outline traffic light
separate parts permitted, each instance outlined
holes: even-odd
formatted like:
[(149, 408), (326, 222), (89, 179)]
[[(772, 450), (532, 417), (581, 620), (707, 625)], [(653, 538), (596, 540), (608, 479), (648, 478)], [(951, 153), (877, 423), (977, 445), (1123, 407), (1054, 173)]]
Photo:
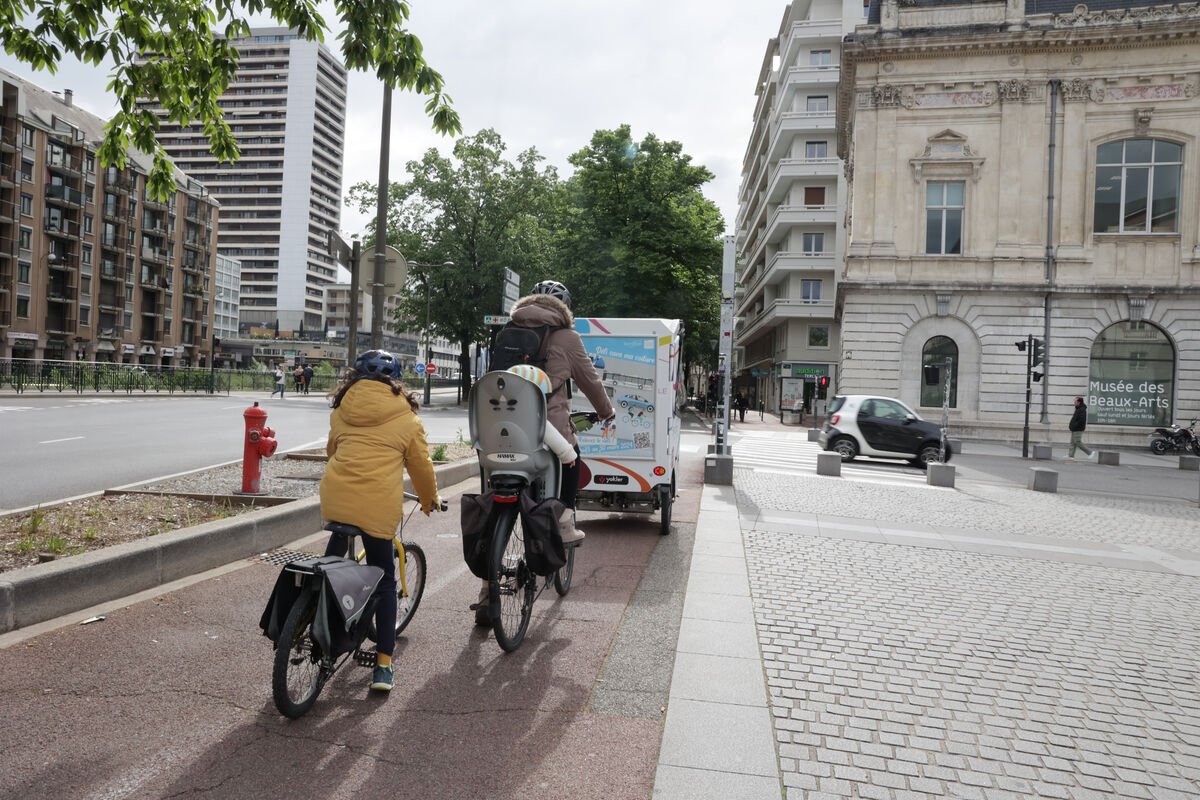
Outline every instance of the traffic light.
[(1043, 365), (1045, 361), (1044, 344), (1042, 339), (1030, 336), (1027, 340), (1018, 341), (1014, 343), (1015, 347), (1021, 352), (1026, 352), (1029, 347), (1029, 365), (1031, 377), (1034, 382), (1040, 382), (1044, 375), (1044, 370), (1041, 372), (1035, 371), (1037, 367)]
[(827, 396), (827, 392), (830, 381), (829, 376), (819, 376), (818, 381), (818, 399), (825, 399)]
[(1031, 339), (1032, 347), (1031, 366), (1036, 368), (1044, 362), (1043, 341), (1035, 337)]

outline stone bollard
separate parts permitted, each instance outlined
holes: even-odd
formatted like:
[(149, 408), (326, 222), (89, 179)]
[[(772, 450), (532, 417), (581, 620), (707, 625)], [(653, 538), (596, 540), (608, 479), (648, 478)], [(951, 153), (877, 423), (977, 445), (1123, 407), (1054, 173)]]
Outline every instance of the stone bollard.
[(706, 454), (705, 460), (704, 483), (715, 485), (733, 485), (733, 459), (732, 455), (717, 453)]
[(1186, 455), (1181, 455), (1179, 458), (1179, 469), (1186, 471), (1200, 471), (1200, 456)]
[(840, 476), (842, 460), (840, 454), (836, 452), (822, 452), (818, 454), (817, 463), (817, 474), (827, 476)]
[(955, 484), (955, 466), (942, 463), (931, 463), (927, 465), (927, 485), (933, 486), (953, 488)]
[(815, 442), (819, 441), (821, 429), (815, 428), (810, 428), (807, 433), (807, 441), (811, 442)]
[(1032, 458), (1035, 460), (1050, 460), (1052, 457), (1052, 445), (1033, 444), (1032, 447)]
[(1053, 493), (1057, 493), (1057, 485), (1058, 471), (1044, 468), (1031, 468), (1030, 482), (1028, 488), (1034, 491)]
[(1119, 466), (1120, 460), (1118, 451), (1097, 451), (1097, 460), (1100, 465)]

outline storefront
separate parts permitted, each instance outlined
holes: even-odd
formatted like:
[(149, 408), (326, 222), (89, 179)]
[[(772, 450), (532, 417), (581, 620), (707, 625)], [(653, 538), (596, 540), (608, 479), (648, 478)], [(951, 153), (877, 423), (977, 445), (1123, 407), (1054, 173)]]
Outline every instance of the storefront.
[(1145, 321), (1124, 321), (1109, 326), (1097, 336), (1091, 348), (1087, 399), (1089, 424), (1153, 427), (1170, 425), (1173, 420), (1175, 395), (1175, 349), (1163, 331), (1153, 324)]

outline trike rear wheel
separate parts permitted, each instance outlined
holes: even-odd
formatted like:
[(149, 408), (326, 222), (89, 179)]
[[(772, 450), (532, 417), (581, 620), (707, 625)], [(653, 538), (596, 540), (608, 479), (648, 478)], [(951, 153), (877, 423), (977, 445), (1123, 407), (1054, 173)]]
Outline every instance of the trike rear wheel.
[(566, 596), (570, 589), (573, 572), (573, 563), (577, 546), (567, 546), (565, 549), (565, 556), (566, 560), (564, 565), (554, 573), (554, 583), (555, 589), (559, 596)]
[(312, 626), (317, 604), (316, 595), (306, 591), (297, 598), (283, 626), (276, 644), (272, 681), (274, 702), (282, 714), (293, 719), (300, 717), (311, 709), (321, 691), (325, 677), (322, 673), (320, 650), (312, 636)]

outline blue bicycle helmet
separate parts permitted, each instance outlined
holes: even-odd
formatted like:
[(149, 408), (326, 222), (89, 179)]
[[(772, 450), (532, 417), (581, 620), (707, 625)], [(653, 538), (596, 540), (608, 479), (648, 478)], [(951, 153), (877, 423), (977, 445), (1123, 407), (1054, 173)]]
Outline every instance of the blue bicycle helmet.
[(355, 361), (354, 368), (358, 373), (368, 377), (387, 379), (399, 376), (401, 371), (401, 366), (397, 359), (388, 351), (373, 349), (360, 354)]
[(570, 309), (571, 303), (571, 299), (568, 289), (561, 283), (551, 280), (538, 282), (531, 290), (531, 294), (544, 294), (552, 296), (561, 301)]

